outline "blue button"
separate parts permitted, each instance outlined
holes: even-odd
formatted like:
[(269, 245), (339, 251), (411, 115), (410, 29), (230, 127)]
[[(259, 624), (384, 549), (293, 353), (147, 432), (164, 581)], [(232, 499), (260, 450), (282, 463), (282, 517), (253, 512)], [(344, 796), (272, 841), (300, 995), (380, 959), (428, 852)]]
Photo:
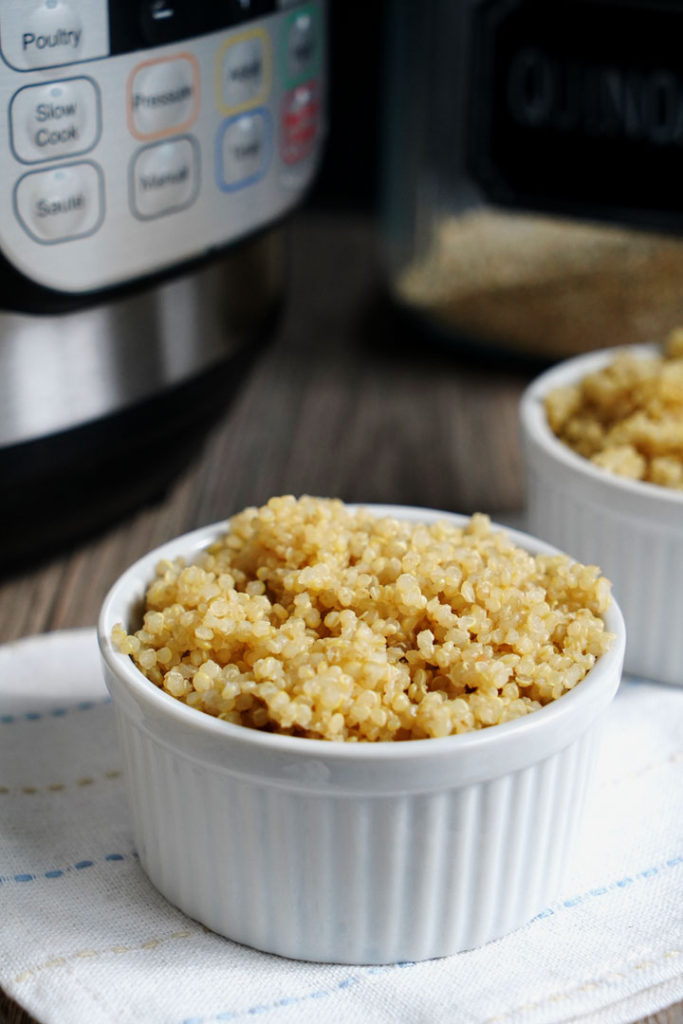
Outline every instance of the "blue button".
[(216, 177), (219, 188), (224, 191), (231, 191), (246, 187), (258, 181), (266, 172), (272, 157), (272, 125), (269, 112), (266, 108), (258, 108), (221, 122), (217, 136), (216, 145)]

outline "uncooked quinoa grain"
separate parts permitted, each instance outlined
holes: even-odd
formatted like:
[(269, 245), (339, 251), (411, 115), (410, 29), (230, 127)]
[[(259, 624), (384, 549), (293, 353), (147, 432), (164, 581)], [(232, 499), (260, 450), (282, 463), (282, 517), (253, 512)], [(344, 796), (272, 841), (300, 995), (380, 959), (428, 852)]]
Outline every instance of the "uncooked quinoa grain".
[[(646, 341), (665, 335), (683, 317), (683, 243), (680, 239), (628, 228), (484, 207), (453, 213), (445, 209), (436, 216), (420, 218), (415, 257), (394, 278), (394, 293), (399, 305), (417, 313), (421, 320), (456, 339), (464, 337), (503, 349), (556, 358), (604, 347), (617, 338), (622, 345)], [(426, 192), (425, 206), (432, 200)]]
[(623, 350), (603, 369), (590, 374), (574, 385), (556, 389), (547, 396), (545, 403), (549, 425), (555, 434), (574, 450), (605, 470), (622, 476), (683, 491), (683, 329), (679, 328), (667, 337), (663, 352), (644, 356)]
[(459, 527), (445, 519), (429, 524), (414, 523), (346, 506), (340, 500), (282, 496), (232, 517), (225, 533), (193, 563), (162, 561), (148, 590), (142, 627), (130, 635), (121, 623), (114, 628), (113, 639), (151, 681), (190, 706), (238, 725), (304, 737), (350, 742), (422, 739), (476, 730), (523, 716), (554, 700), (579, 683), (611, 643), (602, 616), (610, 602), (610, 585), (596, 567), (579, 565), (565, 556), (529, 555), (480, 513)]

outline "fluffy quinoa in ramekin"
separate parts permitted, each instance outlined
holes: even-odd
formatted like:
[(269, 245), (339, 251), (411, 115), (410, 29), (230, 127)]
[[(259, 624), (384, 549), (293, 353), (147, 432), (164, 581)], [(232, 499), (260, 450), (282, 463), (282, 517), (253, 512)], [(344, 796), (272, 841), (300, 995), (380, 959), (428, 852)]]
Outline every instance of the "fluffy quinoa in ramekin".
[(445, 519), (425, 524), (372, 514), (371, 508), (350, 507), (335, 499), (283, 496), (233, 516), (224, 535), (189, 565), (182, 559), (161, 562), (147, 591), (142, 628), (130, 634), (120, 623), (111, 634), (117, 649), (128, 655), (151, 681), (188, 705), (235, 724), (302, 737), (350, 742), (422, 739), (476, 730), (524, 716), (557, 698), (580, 682), (611, 642), (601, 616), (610, 604), (610, 585), (595, 566), (583, 566), (560, 554), (529, 554), (480, 513), (459, 527)]
[(611, 361), (587, 374), (579, 381), (553, 389), (545, 397), (545, 408), (550, 428), (560, 440), (604, 470), (628, 478), (683, 491), (683, 328), (678, 328), (668, 336), (661, 351), (634, 352), (626, 348), (619, 350)]

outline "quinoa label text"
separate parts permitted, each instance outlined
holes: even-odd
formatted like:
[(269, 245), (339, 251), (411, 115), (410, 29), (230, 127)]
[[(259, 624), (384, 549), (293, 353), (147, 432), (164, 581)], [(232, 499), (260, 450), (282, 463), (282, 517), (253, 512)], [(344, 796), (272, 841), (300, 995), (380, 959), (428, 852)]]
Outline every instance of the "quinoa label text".
[(467, 149), (468, 167), (478, 183), (493, 202), (528, 209), (625, 222), (683, 232), (683, 71), (677, 45), (683, 34), (683, 0), (492, 0), (473, 7)]

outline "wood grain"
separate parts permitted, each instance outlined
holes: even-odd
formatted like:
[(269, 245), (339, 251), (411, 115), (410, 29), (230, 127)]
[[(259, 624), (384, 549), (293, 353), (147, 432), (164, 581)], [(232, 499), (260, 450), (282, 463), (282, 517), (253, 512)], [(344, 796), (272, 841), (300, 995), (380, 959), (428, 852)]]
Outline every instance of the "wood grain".
[[(0, 643), (47, 631), (94, 625), (103, 596), (122, 568), (151, 548), (176, 535), (282, 493), (333, 495), (348, 501), (416, 504), (469, 513), (478, 509), (500, 517), (511, 517), (522, 508), (523, 490), (517, 424), (517, 401), (533, 370), (475, 359), (405, 335), (379, 302), (381, 275), (374, 246), (372, 226), (364, 221), (311, 213), (298, 219), (291, 231), (291, 290), (286, 310), (273, 340), (187, 470), (162, 498), (100, 535), (35, 567), (0, 581)], [(32, 1018), (0, 992), (0, 1024), (30, 1024)], [(683, 1024), (683, 1009), (679, 1006), (645, 1018), (640, 1024)]]

